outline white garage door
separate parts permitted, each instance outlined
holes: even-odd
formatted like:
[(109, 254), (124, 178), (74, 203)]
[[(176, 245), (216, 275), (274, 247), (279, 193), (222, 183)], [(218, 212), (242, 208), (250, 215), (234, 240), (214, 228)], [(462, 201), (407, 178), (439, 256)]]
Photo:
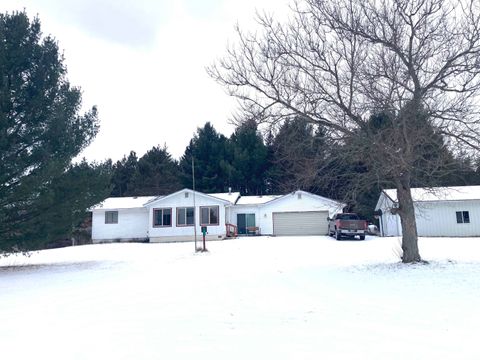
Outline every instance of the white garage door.
[(317, 212), (281, 212), (273, 213), (273, 229), (274, 235), (326, 235), (328, 231), (328, 224), (327, 219), (328, 215), (328, 211), (319, 211)]

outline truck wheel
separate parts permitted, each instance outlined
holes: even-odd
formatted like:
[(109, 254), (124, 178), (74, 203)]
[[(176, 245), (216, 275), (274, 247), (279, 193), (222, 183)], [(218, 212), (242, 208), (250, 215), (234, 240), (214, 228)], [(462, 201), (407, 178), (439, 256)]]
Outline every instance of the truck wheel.
[(359, 236), (360, 240), (365, 240), (365, 235), (361, 235)]
[(335, 239), (337, 240), (341, 240), (341, 233), (338, 231), (336, 231), (335, 234)]

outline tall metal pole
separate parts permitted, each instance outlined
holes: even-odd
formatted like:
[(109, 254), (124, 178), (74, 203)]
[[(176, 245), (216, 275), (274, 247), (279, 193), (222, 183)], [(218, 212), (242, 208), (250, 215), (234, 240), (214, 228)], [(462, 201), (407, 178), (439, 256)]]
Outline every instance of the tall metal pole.
[(197, 252), (197, 236), (196, 219), (197, 213), (196, 209), (195, 196), (195, 181), (194, 162), (194, 158), (192, 153), (192, 178), (193, 186), (192, 184), (193, 190), (193, 197), (194, 217), (194, 236), (195, 248), (195, 252)]

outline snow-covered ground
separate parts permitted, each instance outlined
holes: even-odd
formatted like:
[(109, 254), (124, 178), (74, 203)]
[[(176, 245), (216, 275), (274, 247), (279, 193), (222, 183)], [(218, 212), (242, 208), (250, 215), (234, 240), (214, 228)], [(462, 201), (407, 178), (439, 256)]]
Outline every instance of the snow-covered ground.
[(208, 243), (210, 253), (194, 254), (194, 243), (160, 244), (125, 244), (93, 245), (44, 251), (26, 257), (11, 257), (0, 260), (0, 359), (7, 359), (252, 359), (480, 359), (480, 238), (422, 238), (420, 242), (422, 256), (431, 263), (427, 265), (403, 265), (398, 262), (399, 239), (370, 237), (365, 241), (336, 241), (327, 237), (251, 237), (234, 240)]

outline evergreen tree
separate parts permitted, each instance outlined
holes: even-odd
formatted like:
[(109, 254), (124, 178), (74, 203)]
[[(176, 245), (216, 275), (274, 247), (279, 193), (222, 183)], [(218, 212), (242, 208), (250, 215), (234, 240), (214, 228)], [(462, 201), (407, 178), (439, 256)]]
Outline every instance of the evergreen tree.
[(135, 175), (138, 169), (138, 160), (135, 152), (131, 151), (128, 157), (125, 156), (120, 160), (115, 163), (113, 167), (112, 182), (112, 189), (111, 196), (128, 196), (134, 194), (133, 181)]
[(208, 121), (203, 128), (199, 128), (187, 147), (180, 161), (180, 166), (182, 174), (183, 187), (192, 188), (192, 157), (194, 157), (195, 163), (195, 174), (196, 190), (207, 193), (214, 192), (222, 192), (227, 191), (232, 177), (231, 160), (231, 154), (228, 148), (227, 140), (225, 136), (218, 133)]
[[(96, 194), (90, 197), (84, 193), (88, 190), (97, 191), (85, 182), (70, 183), (77, 179), (72, 174), (86, 165), (70, 167), (71, 160), (92, 141), (98, 130), (97, 114), (95, 107), (83, 114), (79, 113), (81, 106), (81, 89), (71, 86), (66, 77), (67, 71), (56, 41), (50, 36), (42, 37), (39, 18), (30, 20), (24, 11), (11, 14), (0, 14), (0, 252), (37, 249), (49, 238), (64, 230), (64, 226), (70, 226), (77, 214), (96, 202)], [(69, 220), (63, 226), (55, 219), (60, 213)], [(98, 181), (103, 184), (103, 177)]]
[(268, 151), (254, 121), (250, 121), (245, 123), (238, 127), (232, 135), (229, 141), (231, 145), (233, 158), (232, 159), (232, 176), (230, 180), (233, 189), (240, 191), (243, 194), (264, 194), (266, 191), (266, 172), (268, 165), (267, 161)]
[(301, 117), (295, 117), (284, 122), (275, 136), (270, 135), (269, 144), (269, 160), (271, 164), (268, 173), (268, 182), (273, 193), (283, 193), (299, 189), (315, 192), (321, 192), (321, 189), (316, 182), (317, 180), (318, 169), (323, 165), (325, 158), (325, 139), (323, 129), (314, 126)]
[[(89, 164), (84, 158), (80, 163), (72, 165), (59, 177), (55, 181), (51, 189), (43, 194), (44, 200), (42, 201), (45, 212), (37, 220), (39, 225), (35, 229), (36, 233), (31, 236), (38, 236), (49, 243), (64, 238), (70, 238), (72, 232), (86, 217), (86, 211), (91, 205), (101, 203), (109, 194), (111, 189), (110, 185), (111, 177), (111, 162), (99, 163), (95, 163)], [(43, 233), (38, 231), (43, 228)]]
[(132, 180), (131, 193), (135, 195), (161, 195), (171, 193), (181, 189), (180, 171), (177, 163), (169, 153), (165, 144), (164, 148), (158, 147), (154, 147), (139, 159), (135, 174)]

